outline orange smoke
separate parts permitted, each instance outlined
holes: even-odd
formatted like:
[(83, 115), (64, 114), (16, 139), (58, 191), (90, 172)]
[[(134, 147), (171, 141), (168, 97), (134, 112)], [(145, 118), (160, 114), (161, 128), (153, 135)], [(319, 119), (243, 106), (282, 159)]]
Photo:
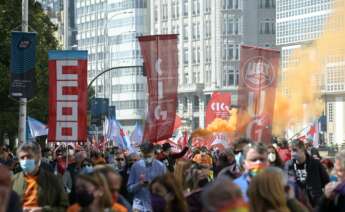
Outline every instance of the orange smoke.
[(240, 113), (239, 115), (239, 111), (236, 109), (234, 108), (229, 111), (230, 115), (230, 116), (229, 120), (225, 120), (217, 118), (211, 123), (207, 126), (207, 129), (208, 131), (217, 133), (222, 132), (232, 133), (237, 131), (238, 129), (242, 130), (241, 129), (246, 126), (246, 124), (250, 121), (250, 117), (246, 114), (244, 113)]
[[(285, 129), (289, 126), (299, 126), (304, 122), (308, 122), (313, 121), (320, 116), (324, 108), (324, 104), (321, 91), (327, 79), (327, 65), (331, 62), (334, 64), (345, 61), (345, 5), (342, 0), (336, 0), (329, 19), (325, 22), (325, 26), (320, 38), (312, 43), (296, 49), (291, 54), (287, 68), (281, 71), (281, 80), (275, 102), (274, 118), (273, 125), (273, 132), (278, 135), (283, 134)], [(341, 70), (343, 76), (340, 80), (344, 80), (344, 69)]]

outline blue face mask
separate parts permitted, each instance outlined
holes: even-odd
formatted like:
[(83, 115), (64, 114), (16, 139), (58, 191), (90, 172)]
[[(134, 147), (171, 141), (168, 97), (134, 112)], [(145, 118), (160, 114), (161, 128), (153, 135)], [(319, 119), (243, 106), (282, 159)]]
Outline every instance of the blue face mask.
[(82, 174), (89, 174), (93, 172), (93, 167), (90, 165), (86, 165), (88, 166), (83, 167), (81, 171), (79, 172)]
[(20, 160), (20, 165), (23, 171), (27, 173), (32, 173), (35, 169), (36, 165), (35, 167), (35, 161), (34, 159), (30, 159), (28, 160)]

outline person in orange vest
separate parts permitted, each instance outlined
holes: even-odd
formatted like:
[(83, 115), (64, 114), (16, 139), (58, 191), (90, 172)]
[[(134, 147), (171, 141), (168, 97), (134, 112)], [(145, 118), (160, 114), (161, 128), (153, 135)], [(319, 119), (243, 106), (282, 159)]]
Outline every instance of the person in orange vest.
[(201, 165), (205, 165), (209, 167), (210, 168), (212, 168), (213, 162), (212, 157), (210, 156), (206, 147), (202, 147), (200, 151), (201, 152), (197, 154), (193, 157), (193, 161)]

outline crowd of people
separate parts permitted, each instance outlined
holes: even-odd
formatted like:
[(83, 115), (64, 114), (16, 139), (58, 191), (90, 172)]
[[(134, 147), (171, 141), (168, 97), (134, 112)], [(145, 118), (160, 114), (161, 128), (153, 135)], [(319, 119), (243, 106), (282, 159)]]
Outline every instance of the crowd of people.
[(271, 145), (253, 142), (247, 139), (238, 139), (225, 149), (209, 149), (205, 147), (198, 148), (186, 146), (179, 152), (173, 152), (170, 144), (157, 145), (147, 142), (140, 145), (139, 151), (127, 152), (115, 147), (94, 151), (88, 151), (82, 148), (43, 148), (36, 142), (23, 143), (13, 152), (6, 146), (0, 147), (0, 212), (13, 212), (64, 211), (71, 212), (88, 211), (149, 212), (230, 212), (264, 212), (345, 211), (345, 151), (339, 152), (334, 159), (322, 158), (316, 149), (300, 140), (287, 141), (283, 139), (273, 141)]

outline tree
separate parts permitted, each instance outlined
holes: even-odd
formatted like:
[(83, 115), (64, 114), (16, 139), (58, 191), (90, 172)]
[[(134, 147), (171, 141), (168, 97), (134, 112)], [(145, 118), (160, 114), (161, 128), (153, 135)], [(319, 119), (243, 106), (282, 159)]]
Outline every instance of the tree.
[[(12, 141), (18, 135), (19, 104), (9, 97), (10, 75), (10, 57), (11, 31), (21, 31), (21, 0), (0, 0), (0, 50), (1, 54), (0, 61), (0, 143), (2, 140), (4, 133), (7, 133)], [(36, 2), (33, 0), (29, 0), (29, 31), (33, 30), (37, 32), (36, 63), (35, 67), (36, 77), (36, 84), (35, 97), (27, 104), (27, 114), (46, 123), (48, 119), (48, 50), (56, 49), (59, 47), (57, 39), (53, 35), (57, 28), (54, 24), (52, 24), (48, 16), (44, 13), (40, 3)]]

